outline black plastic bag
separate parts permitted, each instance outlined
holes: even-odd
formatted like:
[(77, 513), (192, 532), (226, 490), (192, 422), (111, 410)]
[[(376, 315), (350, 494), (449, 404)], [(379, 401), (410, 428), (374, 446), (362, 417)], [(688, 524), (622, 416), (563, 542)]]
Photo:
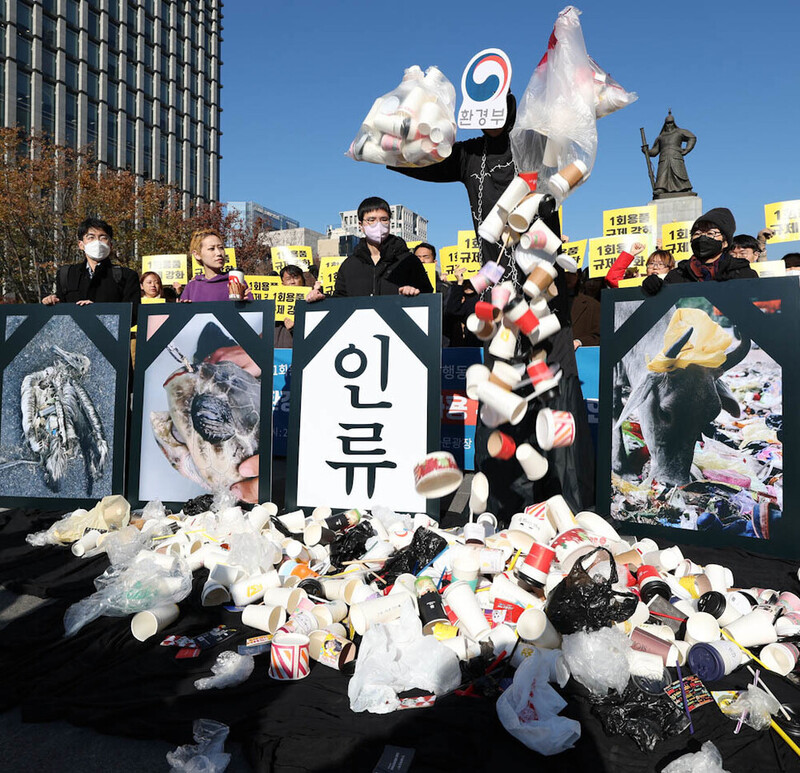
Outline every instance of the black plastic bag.
[(344, 568), (344, 562), (355, 560), (361, 557), (366, 551), (366, 542), (376, 534), (372, 526), (368, 521), (362, 521), (337, 537), (331, 545), (330, 555), (332, 565), (340, 570)]
[[(620, 622), (631, 617), (638, 603), (637, 597), (633, 593), (615, 591), (612, 586), (618, 579), (615, 560), (606, 548), (597, 548), (578, 559), (569, 574), (552, 590), (546, 609), (547, 616), (558, 631), (562, 634), (571, 634), (581, 630), (597, 630), (615, 622)], [(593, 579), (584, 568), (584, 563), (599, 551), (604, 551), (608, 556), (611, 568), (609, 580)]]
[(437, 534), (425, 528), (418, 528), (415, 532), (411, 543), (393, 556), (388, 559), (381, 574), (385, 585), (392, 585), (399, 575), (405, 573), (415, 574), (433, 560), (447, 545), (446, 540)]

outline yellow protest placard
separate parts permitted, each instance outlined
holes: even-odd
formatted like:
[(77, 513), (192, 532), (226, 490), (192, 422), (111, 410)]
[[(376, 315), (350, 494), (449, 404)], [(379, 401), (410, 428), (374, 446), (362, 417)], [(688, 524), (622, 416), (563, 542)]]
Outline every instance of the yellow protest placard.
[(421, 244), (422, 244), (422, 241), (408, 241), (407, 245), (410, 251), (413, 253), (414, 249)]
[(575, 261), (579, 269), (583, 268), (587, 245), (587, 239), (564, 243), (562, 247), (564, 253), (565, 253)]
[(779, 277), (787, 275), (785, 265), (783, 260), (768, 260), (770, 261), (758, 262), (754, 262), (749, 265), (759, 274), (759, 277)]
[[(227, 259), (222, 271), (227, 272), (238, 267), (237, 266), (235, 248), (225, 248)], [(198, 276), (203, 274), (203, 266), (197, 261), (192, 258), (193, 266), (193, 275)]]
[(429, 263), (427, 264), (423, 264), (423, 268), (425, 269), (434, 292), (438, 291), (436, 285), (437, 279), (437, 267), (435, 263)]
[(281, 282), (279, 277), (270, 275), (245, 275), (245, 281), (252, 293), (255, 300), (269, 300), (271, 288), (276, 288), (280, 286)]
[[(627, 234), (620, 236), (607, 236), (590, 239), (587, 258), (590, 278), (604, 277), (620, 254), (629, 246), (631, 239)], [(645, 245), (645, 250), (632, 262), (631, 267), (636, 269), (639, 273), (643, 272), (647, 257), (653, 250), (654, 238), (652, 233), (643, 236), (641, 240)]]
[(165, 303), (167, 299), (160, 297), (154, 297), (156, 298), (146, 296), (142, 296), (140, 300), (140, 304), (154, 304)]
[(641, 285), (646, 275), (647, 274), (641, 274), (634, 277), (627, 279), (623, 279), (619, 281), (618, 286), (620, 288), (636, 287)]
[(657, 221), (657, 210), (655, 205), (622, 208), (603, 211), (603, 236), (611, 236), (645, 234), (653, 234), (655, 230)]
[(690, 237), (690, 231), (693, 221), (674, 221), (674, 222), (663, 224), (661, 233), (662, 245), (661, 249), (671, 252), (676, 262), (691, 258)]
[(288, 319), (294, 320), (295, 312), (295, 305), (298, 300), (304, 300), (312, 288), (308, 287), (290, 286), (285, 286), (281, 285), (270, 289), (269, 298), (275, 301), (275, 321), (278, 322)]
[(307, 246), (284, 246), (272, 247), (270, 251), (273, 271), (279, 273), (287, 263), (297, 265), (304, 271), (308, 271), (309, 266), (313, 263), (313, 256), (312, 249)]
[(468, 278), (476, 274), (481, 269), (479, 243), (473, 230), (458, 231), (458, 243), (452, 246), (442, 247), (439, 251), (439, 256), (443, 278), (448, 281), (456, 281), (454, 270), (459, 267), (464, 269), (464, 277)]
[(326, 256), (320, 258), (319, 278), (323, 292), (327, 295), (332, 295), (334, 290), (339, 268), (347, 256)]
[(773, 237), (769, 239), (769, 244), (794, 241), (800, 239), (800, 199), (769, 204), (765, 204), (765, 226), (775, 232)]
[(142, 257), (142, 274), (152, 271), (159, 275), (164, 285), (170, 285), (176, 282), (183, 284), (187, 284), (188, 278), (186, 265), (187, 258), (186, 254), (175, 254), (147, 255)]

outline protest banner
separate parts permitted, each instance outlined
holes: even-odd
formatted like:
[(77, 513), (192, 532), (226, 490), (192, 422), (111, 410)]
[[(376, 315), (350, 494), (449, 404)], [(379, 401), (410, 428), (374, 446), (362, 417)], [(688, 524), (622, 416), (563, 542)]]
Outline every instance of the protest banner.
[(272, 288), (275, 288), (281, 285), (281, 281), (278, 276), (268, 275), (245, 275), (245, 281), (252, 293), (255, 300), (267, 300), (271, 297), (270, 293)]
[(296, 265), (304, 271), (308, 271), (309, 267), (313, 262), (313, 252), (311, 247), (307, 246), (283, 246), (271, 247), (270, 252), (273, 271), (279, 274), (281, 270), (285, 265), (290, 264)]
[(562, 249), (564, 253), (574, 260), (579, 270), (583, 268), (584, 264), (588, 240), (585, 239), (564, 243)]
[(326, 256), (320, 258), (319, 278), (324, 294), (328, 296), (332, 295), (334, 291), (339, 268), (346, 258), (346, 256)]
[(148, 255), (142, 256), (142, 274), (152, 271), (158, 274), (164, 285), (172, 285), (175, 281), (185, 285), (188, 281), (187, 264), (187, 258), (186, 254), (181, 253), (179, 254), (170, 254)]
[(691, 258), (690, 237), (690, 231), (694, 221), (675, 221), (662, 225), (661, 237), (662, 243), (661, 249), (671, 252), (676, 264), (682, 260)]
[(633, 241), (642, 241), (645, 245), (644, 251), (631, 263), (631, 267), (636, 269), (639, 273), (643, 272), (647, 257), (653, 250), (654, 239), (652, 233), (644, 234), (639, 238), (630, 235), (608, 236), (589, 239), (588, 258), (589, 278), (604, 277), (622, 251), (627, 251)]
[(770, 238), (770, 243), (777, 243), (795, 241), (800, 239), (800, 199), (765, 204), (765, 226), (774, 230), (774, 236)]
[(373, 297), (341, 299), (329, 304), (299, 305), (294, 336), (286, 491), (286, 503), (289, 508), (325, 505), (334, 508), (366, 507), (390, 501), (397, 511), (438, 513), (438, 500), (427, 500), (415, 491), (413, 470), (416, 464), (440, 445), (441, 301), (428, 295), (412, 297)]
[(608, 210), (603, 211), (603, 236), (612, 236), (644, 234), (653, 234), (655, 230), (657, 221), (657, 210), (655, 205), (649, 205)]
[(271, 287), (267, 298), (275, 302), (275, 322), (281, 322), (288, 319), (294, 321), (296, 310), (296, 305), (297, 301), (304, 301), (312, 288), (299, 286), (289, 286), (280, 285)]

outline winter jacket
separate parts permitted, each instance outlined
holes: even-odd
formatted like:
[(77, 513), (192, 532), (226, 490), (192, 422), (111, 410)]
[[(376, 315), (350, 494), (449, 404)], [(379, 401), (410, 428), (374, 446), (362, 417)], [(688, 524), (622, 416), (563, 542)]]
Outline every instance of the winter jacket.
[[(737, 279), (759, 278), (757, 273), (746, 259), (733, 257), (725, 251), (718, 260), (718, 265), (716, 271), (716, 281), (725, 281)], [(668, 273), (664, 280), (664, 284), (682, 283), (700, 281), (690, 268), (690, 260), (682, 260), (673, 270)]]
[(113, 264), (108, 259), (97, 263), (94, 273), (90, 278), (87, 260), (59, 268), (56, 279), (56, 295), (60, 302), (73, 303), (85, 300), (96, 302), (131, 302), (137, 307), (142, 293), (136, 272), (128, 268)]
[(339, 267), (333, 297), (354, 297), (380, 295), (397, 295), (400, 287), (407, 286), (415, 287), (422, 293), (431, 293), (433, 289), (422, 263), (408, 248), (404, 240), (394, 235), (388, 235), (379, 246), (380, 258), (376, 265), (373, 261), (366, 239), (361, 239), (356, 246), (352, 256), (348, 257)]

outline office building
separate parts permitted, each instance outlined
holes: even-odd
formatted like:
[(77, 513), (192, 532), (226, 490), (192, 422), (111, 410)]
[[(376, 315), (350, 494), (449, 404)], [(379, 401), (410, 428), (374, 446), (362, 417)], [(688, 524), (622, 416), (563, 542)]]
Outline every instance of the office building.
[(0, 0), (0, 85), (0, 117), (4, 126), (18, 125), (27, 131), (48, 134), (59, 144), (75, 147), (92, 146), (100, 163), (108, 168), (132, 170), (143, 179), (154, 179), (173, 184), (184, 193), (184, 203), (218, 201), (219, 183), (220, 89), (222, 0)]
[[(427, 241), (427, 219), (402, 205), (390, 205), (391, 211), (390, 233), (400, 237), (407, 241)], [(337, 227), (329, 226), (327, 230), (328, 239), (349, 235), (362, 236), (358, 221), (357, 210), (340, 211), (341, 225)]]
[(260, 221), (265, 230), (281, 230), (299, 228), (299, 222), (285, 215), (278, 213), (252, 201), (228, 201), (226, 207), (228, 212), (237, 211), (244, 221), (246, 227), (250, 228)]

